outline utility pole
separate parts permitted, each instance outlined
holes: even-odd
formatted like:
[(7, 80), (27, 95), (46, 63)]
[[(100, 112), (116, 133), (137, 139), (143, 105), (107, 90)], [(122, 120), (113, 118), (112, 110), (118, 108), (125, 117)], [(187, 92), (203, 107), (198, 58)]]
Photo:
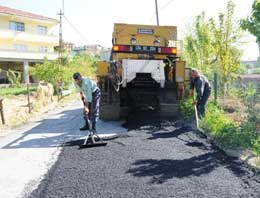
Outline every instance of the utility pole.
[(62, 3), (63, 15), (65, 15), (65, 11), (64, 0), (62, 0)]
[(157, 0), (155, 0), (156, 13), (157, 25), (158, 27), (159, 25), (159, 17), (158, 8), (158, 4)]
[[(60, 16), (59, 27), (59, 50), (58, 54), (59, 64), (59, 72), (61, 71), (62, 61), (62, 57), (63, 43), (62, 34), (63, 36), (62, 27), (62, 18), (64, 14), (61, 9), (60, 12), (57, 14)], [(59, 79), (58, 88), (58, 100), (60, 100), (62, 96), (63, 79), (61, 78)]]
[(58, 53), (59, 61), (59, 70), (60, 68), (60, 67), (62, 63), (62, 55), (63, 43), (62, 34), (63, 36), (62, 27), (62, 18), (64, 14), (61, 9), (59, 14), (58, 12), (59, 17), (60, 15), (59, 28), (59, 55)]

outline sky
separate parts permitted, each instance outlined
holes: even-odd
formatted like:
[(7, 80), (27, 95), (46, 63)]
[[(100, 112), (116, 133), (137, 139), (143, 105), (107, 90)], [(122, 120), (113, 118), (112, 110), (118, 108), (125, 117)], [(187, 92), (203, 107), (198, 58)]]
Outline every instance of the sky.
[[(147, 24), (156, 25), (155, 6), (155, 0), (64, 0), (64, 11), (65, 15), (63, 33), (64, 31), (64, 40), (72, 42), (77, 45), (92, 44), (100, 44), (106, 47), (111, 47), (112, 34), (113, 30), (113, 23)], [(172, 25), (178, 27), (178, 39), (182, 39), (185, 34), (188, 30), (189, 25), (193, 22), (195, 17), (205, 10), (207, 18), (217, 18), (220, 12), (225, 13), (226, 7), (228, 0), (158, 0), (159, 14), (160, 25)], [(59, 18), (57, 14), (62, 7), (62, 0), (0, 0), (0, 5), (7, 6), (18, 9), (31, 12), (58, 19)], [(247, 33), (244, 39), (245, 43), (241, 44), (241, 48), (244, 52), (243, 57), (244, 60), (251, 59), (256, 59), (259, 55), (259, 51), (255, 42), (255, 37)], [(246, 18), (250, 13), (253, 0), (232, 0), (236, 4), (235, 13), (236, 19)], [(73, 29), (70, 24), (72, 24), (77, 30)]]

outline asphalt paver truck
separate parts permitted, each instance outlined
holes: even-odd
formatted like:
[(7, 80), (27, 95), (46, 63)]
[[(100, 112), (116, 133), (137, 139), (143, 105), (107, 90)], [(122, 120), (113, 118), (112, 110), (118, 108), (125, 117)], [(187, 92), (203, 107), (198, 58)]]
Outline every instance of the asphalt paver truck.
[(173, 26), (160, 26), (144, 25), (122, 24), (114, 24), (114, 30), (112, 38), (112, 48), (109, 61), (101, 61), (98, 66), (97, 74), (99, 87), (101, 88), (102, 95), (101, 100), (100, 115), (102, 119), (111, 120), (116, 120), (125, 117), (131, 110), (149, 109), (157, 112), (162, 115), (169, 116), (175, 116), (178, 112), (180, 101), (185, 97), (185, 89), (190, 79), (190, 70), (185, 67), (185, 62), (181, 58), (181, 45), (177, 38), (177, 27)]

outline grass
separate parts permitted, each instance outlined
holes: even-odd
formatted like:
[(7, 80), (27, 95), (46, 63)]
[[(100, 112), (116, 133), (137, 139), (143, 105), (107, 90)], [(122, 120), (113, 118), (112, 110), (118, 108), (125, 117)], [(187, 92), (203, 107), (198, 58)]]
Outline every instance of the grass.
[(207, 131), (222, 147), (227, 149), (240, 148), (248, 148), (252, 149), (253, 145), (253, 141), (255, 140), (257, 134), (256, 133), (254, 128), (252, 124), (246, 121), (240, 124), (240, 125), (236, 123), (230, 118), (226, 115), (224, 111), (215, 105), (211, 103), (210, 103), (205, 117), (201, 120), (201, 127)]
[[(11, 88), (1, 88), (0, 91), (0, 96), (15, 96), (25, 94), (23, 95), (27, 94), (27, 88), (25, 87), (15, 87)], [(30, 87), (30, 92), (38, 90), (37, 89), (37, 87)]]
[[(242, 148), (251, 150), (255, 152), (260, 157), (260, 136), (255, 127), (254, 123), (251, 122), (245, 119), (242, 123), (239, 124), (235, 122), (229, 117), (225, 114), (224, 110), (223, 110), (211, 102), (210, 102), (207, 108), (206, 116), (200, 120), (200, 127), (204, 129), (206, 133), (208, 133), (222, 148), (227, 149), (240, 149)], [(194, 113), (191, 112), (193, 108), (192, 104), (192, 100), (188, 99), (183, 101), (181, 105), (181, 110), (184, 117), (188, 120), (192, 120)]]

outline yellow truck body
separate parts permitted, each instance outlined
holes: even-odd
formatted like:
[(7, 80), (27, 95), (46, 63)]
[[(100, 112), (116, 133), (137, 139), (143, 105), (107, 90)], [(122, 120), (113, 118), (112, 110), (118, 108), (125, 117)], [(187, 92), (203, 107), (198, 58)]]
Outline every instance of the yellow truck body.
[[(178, 107), (178, 101), (183, 98), (185, 84), (189, 78), (187, 70), (185, 67), (185, 61), (181, 60), (179, 52), (180, 51), (177, 39), (177, 26), (157, 26), (149, 25), (127, 24), (115, 23), (112, 38), (111, 60), (107, 62), (100, 62), (97, 73), (101, 89), (103, 89), (104, 96), (103, 100), (106, 104), (103, 109), (109, 109), (110, 113), (104, 112), (107, 115), (112, 115), (112, 109), (120, 108), (126, 106), (129, 108), (148, 106), (169, 111)], [(117, 115), (121, 114), (117, 112)]]
[(161, 41), (158, 46), (165, 47), (167, 47), (169, 43), (167, 42), (170, 40), (176, 41), (177, 39), (177, 27), (175, 26), (160, 26), (144, 25), (122, 24), (115, 23), (114, 26), (113, 38), (114, 42), (115, 45), (120, 44), (132, 45), (131, 40), (131, 38), (136, 37), (137, 39), (137, 44), (140, 45), (153, 46), (154, 44), (155, 39), (160, 39)]

